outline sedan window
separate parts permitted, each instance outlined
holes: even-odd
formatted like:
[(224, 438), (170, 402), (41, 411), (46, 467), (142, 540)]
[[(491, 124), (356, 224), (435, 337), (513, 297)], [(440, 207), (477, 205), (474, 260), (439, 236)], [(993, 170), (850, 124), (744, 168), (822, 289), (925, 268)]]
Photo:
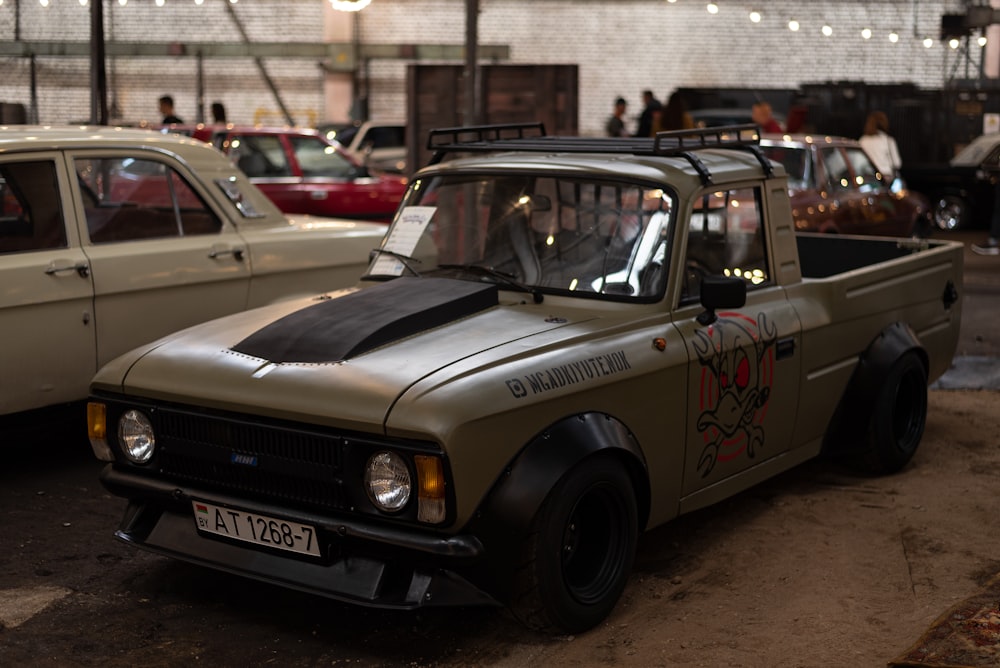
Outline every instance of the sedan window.
[(75, 164), (91, 241), (97, 243), (218, 233), (222, 226), (221, 221), (184, 179), (170, 167), (157, 161), (127, 157), (76, 159)]
[(358, 176), (358, 169), (345, 155), (339, 152), (335, 146), (324, 141), (317, 137), (290, 137), (293, 151), (301, 169), (303, 177), (354, 178)]
[(833, 190), (848, 190), (852, 188), (851, 179), (851, 174), (847, 162), (840, 150), (836, 148), (826, 149), (821, 151), (826, 170), (829, 187)]
[(24, 161), (20, 162), (0, 164), (0, 253), (7, 253), (52, 248), (66, 248), (67, 241), (55, 166), (51, 161)]
[(856, 187), (865, 192), (881, 188), (883, 184), (879, 177), (879, 173), (864, 150), (859, 148), (846, 148), (845, 150), (849, 161), (855, 175), (854, 179)]

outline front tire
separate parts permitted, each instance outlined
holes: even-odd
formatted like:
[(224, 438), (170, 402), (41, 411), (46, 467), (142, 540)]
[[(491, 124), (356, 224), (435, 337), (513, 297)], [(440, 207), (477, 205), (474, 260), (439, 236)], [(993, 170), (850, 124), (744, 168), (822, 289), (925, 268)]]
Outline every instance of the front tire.
[(900, 357), (890, 369), (877, 395), (867, 434), (867, 450), (859, 462), (866, 471), (876, 474), (889, 474), (899, 471), (910, 461), (921, 441), (926, 421), (927, 405), (927, 373), (923, 363), (916, 353), (908, 352)]
[(638, 531), (637, 505), (629, 476), (620, 463), (608, 457), (598, 456), (586, 460), (568, 473), (554, 486), (532, 523), (532, 527), (522, 546), (522, 562), (518, 571), (510, 607), (515, 617), (528, 627), (541, 631), (572, 634), (590, 629), (606, 618), (617, 602), (626, 584), (635, 556)]

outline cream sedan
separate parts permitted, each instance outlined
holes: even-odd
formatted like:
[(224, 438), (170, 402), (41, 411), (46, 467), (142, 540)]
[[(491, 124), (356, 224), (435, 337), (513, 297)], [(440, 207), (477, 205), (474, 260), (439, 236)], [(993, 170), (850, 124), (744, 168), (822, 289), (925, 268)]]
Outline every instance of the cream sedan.
[(0, 416), (86, 398), (89, 381), (100, 366), (126, 351), (196, 323), (284, 299), (312, 295), (354, 284), (367, 265), (370, 251), (380, 244), (386, 225), (282, 214), (225, 156), (207, 144), (192, 139), (110, 127), (42, 127), (14, 126), (0, 128), (0, 328), (4, 339), (0, 351)]

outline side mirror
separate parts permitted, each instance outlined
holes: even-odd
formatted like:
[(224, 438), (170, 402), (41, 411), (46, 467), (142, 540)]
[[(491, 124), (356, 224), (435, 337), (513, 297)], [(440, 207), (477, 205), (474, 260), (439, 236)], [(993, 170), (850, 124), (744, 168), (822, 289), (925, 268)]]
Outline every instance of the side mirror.
[(697, 321), (704, 326), (714, 323), (717, 319), (716, 310), (740, 308), (744, 306), (746, 301), (746, 283), (743, 278), (722, 276), (709, 276), (702, 279), (700, 289), (700, 303), (706, 310), (697, 316)]

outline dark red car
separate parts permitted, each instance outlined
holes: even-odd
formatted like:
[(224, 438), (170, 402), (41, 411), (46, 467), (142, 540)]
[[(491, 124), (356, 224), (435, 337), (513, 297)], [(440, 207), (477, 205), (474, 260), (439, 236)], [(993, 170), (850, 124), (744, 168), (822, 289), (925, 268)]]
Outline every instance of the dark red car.
[(317, 131), (308, 129), (200, 125), (193, 127), (170, 126), (166, 131), (180, 132), (213, 144), (230, 158), (283, 212), (390, 222), (407, 187), (407, 179), (401, 175), (376, 172), (361, 164), (340, 146)]
[(902, 188), (894, 188), (884, 179), (857, 141), (846, 138), (817, 135), (763, 135), (760, 148), (768, 158), (784, 166), (788, 176), (789, 193), (797, 231), (892, 236), (900, 237), (923, 236), (930, 232), (930, 203), (924, 195)]

